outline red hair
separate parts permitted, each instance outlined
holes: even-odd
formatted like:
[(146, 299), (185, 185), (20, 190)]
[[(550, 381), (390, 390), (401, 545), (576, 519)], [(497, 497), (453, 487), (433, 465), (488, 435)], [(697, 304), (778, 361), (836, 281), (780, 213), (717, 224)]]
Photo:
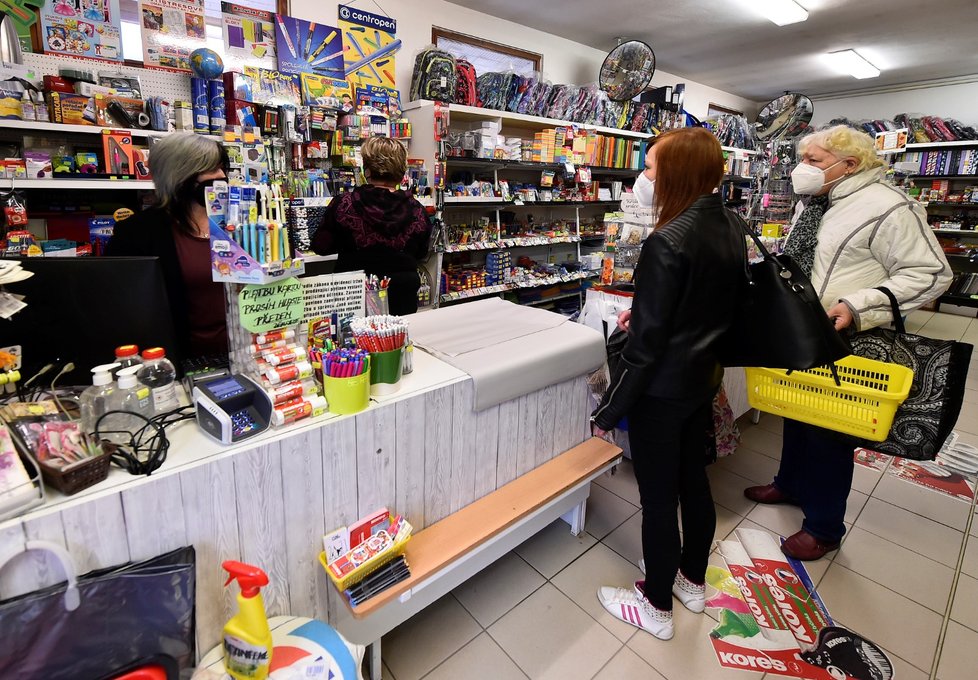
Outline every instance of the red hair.
[(659, 213), (656, 224), (659, 228), (675, 219), (690, 207), (701, 195), (710, 194), (721, 184), (724, 172), (724, 160), (722, 148), (716, 137), (705, 128), (693, 127), (668, 131), (654, 139), (656, 177), (655, 184), (655, 203)]

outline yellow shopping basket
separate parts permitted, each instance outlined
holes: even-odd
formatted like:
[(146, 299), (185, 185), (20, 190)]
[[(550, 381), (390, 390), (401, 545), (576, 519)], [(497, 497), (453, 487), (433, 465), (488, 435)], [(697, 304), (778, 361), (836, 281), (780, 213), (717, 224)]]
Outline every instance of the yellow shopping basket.
[(808, 370), (788, 372), (780, 369), (746, 368), (749, 403), (753, 408), (835, 431), (874, 441), (882, 441), (887, 438), (897, 408), (908, 396), (913, 378), (913, 371), (906, 367), (850, 355), (835, 363), (841, 385), (837, 385), (830, 367), (820, 367)]

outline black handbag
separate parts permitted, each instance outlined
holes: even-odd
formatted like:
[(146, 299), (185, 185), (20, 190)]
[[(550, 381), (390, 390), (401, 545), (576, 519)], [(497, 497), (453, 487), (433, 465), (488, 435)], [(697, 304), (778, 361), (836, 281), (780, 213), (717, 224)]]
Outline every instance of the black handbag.
[(895, 330), (876, 328), (854, 334), (850, 340), (854, 354), (866, 358), (900, 365), (914, 370), (913, 381), (908, 398), (899, 406), (887, 439), (883, 442), (865, 442), (861, 444), (869, 449), (894, 456), (916, 460), (933, 460), (952, 431), (960, 413), (973, 345), (955, 341), (936, 339), (907, 333), (895, 296), (886, 287), (878, 287), (888, 298), (892, 308)]
[(718, 344), (722, 366), (763, 367), (796, 370), (804, 370), (833, 363), (851, 353), (848, 343), (837, 331), (827, 315), (809, 278), (788, 255), (772, 255), (748, 226), (740, 220), (745, 233), (753, 239), (764, 259), (747, 267), (747, 283), (731, 327)]

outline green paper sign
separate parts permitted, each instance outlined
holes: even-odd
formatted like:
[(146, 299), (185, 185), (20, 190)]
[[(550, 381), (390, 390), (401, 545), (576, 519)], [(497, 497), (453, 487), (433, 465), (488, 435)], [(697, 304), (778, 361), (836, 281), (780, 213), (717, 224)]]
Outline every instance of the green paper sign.
[(302, 283), (295, 277), (269, 284), (260, 285), (254, 284), (246, 285), (239, 294), (238, 302), (241, 325), (251, 333), (260, 333), (300, 323), (304, 315), (304, 301)]

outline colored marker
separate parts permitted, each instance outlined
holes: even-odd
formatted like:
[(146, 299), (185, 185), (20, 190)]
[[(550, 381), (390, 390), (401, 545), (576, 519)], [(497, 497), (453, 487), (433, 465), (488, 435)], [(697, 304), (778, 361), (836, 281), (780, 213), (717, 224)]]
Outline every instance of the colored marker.
[(315, 22), (310, 22), (303, 52), (304, 56), (303, 59), (308, 59), (312, 45), (313, 34), (315, 30), (316, 24)]
[(295, 47), (284, 23), (280, 15), (276, 14), (275, 16), (285, 40), (287, 46), (293, 58), (298, 58)]

